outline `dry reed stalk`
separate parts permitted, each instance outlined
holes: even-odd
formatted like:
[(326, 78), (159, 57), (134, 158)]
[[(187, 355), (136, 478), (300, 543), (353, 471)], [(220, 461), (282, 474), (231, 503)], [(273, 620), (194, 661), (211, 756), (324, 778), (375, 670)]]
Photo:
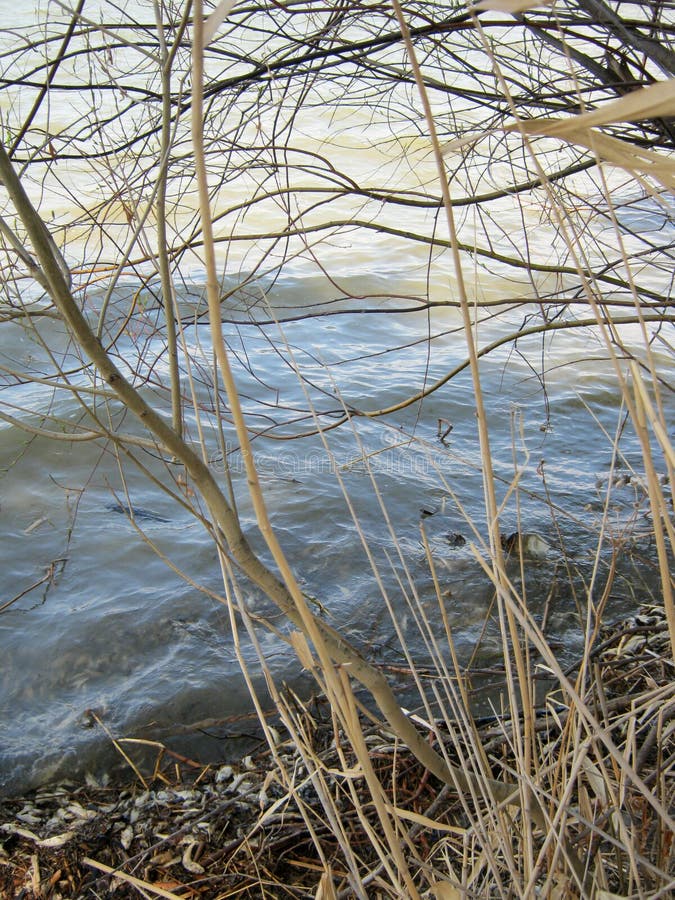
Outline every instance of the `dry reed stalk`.
[[(535, 822), (545, 830), (546, 821), (537, 799), (529, 789), (532, 761), (532, 738), (531, 725), (534, 715), (531, 701), (526, 663), (520, 648), (520, 640), (516, 620), (512, 613), (499, 529), (499, 510), (496, 496), (490, 440), (474, 331), (475, 326), (466, 289), (448, 177), (427, 91), (407, 24), (398, 0), (391, 1), (413, 73), (431, 142), (451, 244), (451, 251), (471, 372), (481, 454), (484, 496), (490, 546), (491, 574), (495, 587), (501, 622), (503, 616), (504, 648), (508, 654), (506, 632), (510, 637), (510, 652), (514, 655), (517, 674), (517, 686), (513, 678), (510, 663), (506, 665), (508, 687), (513, 708), (521, 704), (525, 714), (525, 732), (516, 736), (522, 764), (519, 783), (521, 808), (526, 822)], [(526, 870), (532, 872), (532, 836), (528, 829), (526, 843)], [(569, 855), (575, 866), (577, 877), (581, 877), (581, 868), (575, 861), (574, 852), (570, 850)]]

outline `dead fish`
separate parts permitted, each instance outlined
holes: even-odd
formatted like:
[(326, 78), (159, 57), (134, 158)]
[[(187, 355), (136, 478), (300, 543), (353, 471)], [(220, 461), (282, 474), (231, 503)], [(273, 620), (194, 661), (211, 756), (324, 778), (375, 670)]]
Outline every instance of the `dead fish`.
[(502, 547), (508, 555), (519, 555), (524, 558), (545, 558), (550, 548), (550, 546), (545, 539), (536, 533), (524, 533), (514, 532), (507, 537), (501, 536)]
[(142, 519), (164, 523), (168, 523), (170, 520), (159, 515), (147, 509), (141, 507), (131, 506), (124, 504), (108, 504), (105, 508), (109, 511), (128, 516), (128, 517)]

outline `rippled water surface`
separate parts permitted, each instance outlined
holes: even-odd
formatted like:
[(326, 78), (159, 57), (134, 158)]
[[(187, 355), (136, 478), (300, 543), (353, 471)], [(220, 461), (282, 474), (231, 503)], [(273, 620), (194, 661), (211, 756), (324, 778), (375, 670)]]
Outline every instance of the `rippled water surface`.
[[(92, 443), (58, 444), (5, 425), (0, 428), (3, 475), (0, 485), (0, 524), (3, 558), (0, 597), (15, 600), (0, 616), (3, 667), (1, 772), (9, 787), (43, 779), (50, 774), (91, 767), (108, 758), (109, 742), (92, 725), (88, 710), (95, 710), (115, 734), (149, 734), (183, 723), (231, 717), (251, 707), (235, 658), (226, 608), (197, 588), (223, 591), (214, 544), (193, 516), (130, 466)], [(316, 436), (283, 443), (262, 435), (253, 442), (273, 522), (307, 593), (320, 599), (331, 617), (374, 658), (394, 664), (402, 662), (392, 624), (333, 469), (340, 475), (413, 653), (423, 662), (426, 652), (405, 608), (398, 579), (407, 566), (430, 615), (439, 616), (419, 531), (423, 519), (444, 588), (452, 590), (447, 609), (460, 650), (468, 660), (481, 634), (492, 591), (469, 550), (473, 535), (461, 509), (482, 529), (482, 489), (471, 383), (466, 371), (421, 403), (379, 422), (358, 418), (327, 435), (332, 459)], [(505, 486), (513, 477), (514, 453), (524, 469), (520, 495), (522, 521), (552, 544), (548, 558), (532, 564), (532, 603), (542, 603), (564, 553), (589, 572), (619, 415), (612, 371), (606, 364), (588, 361), (598, 350), (596, 338), (587, 331), (547, 347), (549, 371), (543, 384), (533, 373), (543, 348), (535, 339), (519, 343), (519, 355), (500, 350), (484, 359), (483, 371), (496, 473)], [(351, 315), (286, 324), (283, 344), (276, 328), (229, 327), (227, 338), (239, 356), (236, 372), (252, 424), (278, 436), (307, 428), (309, 421), (295, 422), (309, 391), (317, 409), (340, 414), (338, 396), (361, 409), (374, 409), (400, 400), (442, 375), (465, 357), (461, 336), (451, 333), (432, 342), (430, 354), (415, 343), (431, 327), (426, 316)], [(579, 652), (580, 631), (572, 597), (555, 596), (547, 624), (567, 663)], [(38, 385), (6, 389), (19, 403), (75, 420), (78, 404)], [(610, 525), (618, 533), (644, 499), (634, 481), (614, 491)], [(0, 357), (16, 356), (17, 341), (36, 367), (49, 366), (30, 337), (18, 326), (4, 326)], [(254, 545), (262, 551), (237, 454), (230, 454), (242, 519)], [(298, 669), (284, 643), (267, 636), (263, 641), (273, 672), (290, 681)], [(440, 310), (431, 325), (434, 334), (456, 326), (456, 314)], [(219, 445), (207, 422), (206, 437), (215, 470), (223, 474)], [(560, 514), (557, 534), (541, 501), (545, 487)], [(627, 462), (640, 463), (637, 443), (627, 434), (622, 445)], [(208, 336), (196, 329), (191, 339), (208, 366)], [(489, 666), (495, 635), (482, 638), (479, 660)], [(518, 527), (513, 501), (504, 509), (504, 531)], [(148, 453), (140, 455), (149, 470), (166, 482), (161, 465)], [(291, 370), (290, 348), (306, 379), (304, 390)], [(270, 612), (252, 589), (247, 597), (255, 611)], [(439, 421), (453, 425), (443, 445), (439, 440)], [(244, 641), (244, 656), (257, 671), (254, 650)], [(135, 527), (124, 511), (130, 502), (139, 512)], [(133, 423), (111, 410), (121, 427), (133, 432)], [(375, 473), (386, 517), (370, 481)], [(468, 542), (454, 547), (450, 536), (461, 534)], [(636, 602), (626, 588), (621, 606)], [(393, 546), (392, 530), (398, 539), (402, 560)], [(227, 752), (223, 740), (209, 752)], [(383, 352), (409, 343), (409, 349)]]

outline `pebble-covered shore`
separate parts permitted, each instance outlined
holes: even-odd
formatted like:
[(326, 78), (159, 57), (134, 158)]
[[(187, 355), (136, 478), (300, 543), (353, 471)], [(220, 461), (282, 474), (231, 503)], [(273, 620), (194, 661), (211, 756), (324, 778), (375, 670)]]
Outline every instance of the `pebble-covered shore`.
[[(227, 897), (316, 897), (321, 872), (308, 826), (269, 751), (242, 760), (239, 766), (201, 767), (190, 760), (166, 758), (170, 764), (143, 783), (137, 779), (126, 786), (100, 784), (89, 778), (85, 784), (48, 785), (26, 796), (0, 801), (0, 897), (4, 900), (57, 900), (154, 897), (212, 900)], [(657, 776), (663, 797), (675, 793), (675, 669), (663, 607), (645, 605), (634, 617), (602, 632), (592, 653), (594, 680), (585, 699), (609, 717), (619, 745), (625, 729), (640, 777), (650, 784)], [(388, 748), (383, 734), (373, 730), (366, 739), (384, 774), (394, 772), (398, 802), (404, 802), (406, 787), (401, 768), (405, 755), (400, 746)], [(438, 788), (411, 758), (405, 764), (411, 792), (421, 811), (437, 805)], [(317, 796), (309, 784), (302, 794), (303, 812), (311, 815), (315, 833), (330, 848), (332, 837)], [(329, 714), (322, 723), (314, 722), (317, 750), (327, 769), (341, 764), (335, 755), (334, 736)], [(507, 759), (509, 722), (485, 723), (482, 735), (485, 751)], [(286, 772), (294, 772), (301, 782), (306, 771), (295, 747), (282, 739), (274, 751)], [(549, 716), (544, 708), (536, 727), (546, 728), (553, 758), (560, 751), (554, 746), (566, 724), (559, 708)], [(339, 848), (335, 845), (336, 881), (343, 886), (336, 896), (349, 896), (346, 880), (339, 877)], [(450, 801), (444, 814), (448, 822), (462, 810)], [(644, 855), (651, 853), (653, 841), (645, 831)], [(628, 726), (632, 709), (641, 709), (639, 720)]]
[[(216, 897), (228, 886), (246, 890), (252, 880), (247, 870), (264, 841), (267, 845), (262, 858), (275, 842), (284, 844), (304, 827), (300, 816), (286, 803), (285, 794), (273, 776), (269, 756), (263, 754), (255, 762), (248, 756), (239, 767), (174, 767), (180, 780), (172, 785), (164, 774), (149, 787), (136, 783), (126, 787), (97, 785), (91, 778), (86, 785), (62, 784), (46, 787), (27, 796), (0, 802), (0, 896), (5, 900), (59, 900), (94, 897), (137, 898), (150, 888), (151, 896)], [(243, 850), (244, 862), (228, 869), (228, 864)]]

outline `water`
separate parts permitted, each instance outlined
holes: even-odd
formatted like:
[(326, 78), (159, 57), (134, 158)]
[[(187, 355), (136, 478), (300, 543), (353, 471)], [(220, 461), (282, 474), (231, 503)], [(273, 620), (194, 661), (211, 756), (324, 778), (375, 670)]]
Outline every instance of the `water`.
[[(2, 771), (7, 789), (110, 763), (110, 742), (89, 724), (92, 709), (116, 735), (169, 733), (175, 725), (244, 714), (251, 706), (234, 652), (226, 609), (196, 587), (223, 592), (213, 543), (194, 517), (112, 452), (90, 443), (57, 444), (4, 425), (0, 430), (3, 470), (0, 505), (3, 563), (0, 594), (5, 602), (22, 593), (0, 616), (0, 642), (3, 648)], [(482, 527), (480, 461), (468, 372), (424, 401), (381, 422), (359, 419), (327, 434), (332, 461), (315, 436), (284, 444), (269, 437), (308, 429), (307, 400), (290, 369), (290, 357), (274, 327), (259, 328), (228, 328), (227, 339), (255, 362), (255, 378), (239, 359), (235, 371), (253, 424), (269, 431), (253, 442), (273, 523), (305, 591), (321, 600), (334, 622), (373, 658), (393, 665), (403, 662), (393, 628), (332, 468), (341, 475), (414, 654), (423, 665), (426, 653), (395, 582), (403, 573), (364, 461), (368, 456), (403, 555), (425, 608), (434, 616), (435, 600), (419, 532), (422, 509), (433, 514), (424, 519), (444, 587), (451, 587), (450, 615), (460, 653), (469, 658), (481, 633), (492, 590), (467, 546), (451, 548), (449, 533), (473, 538), (458, 504)], [(558, 508), (565, 552), (582, 568), (590, 566), (603, 484), (612, 460), (611, 438), (617, 426), (616, 392), (610, 367), (595, 364), (592, 376), (571, 361), (587, 354), (593, 339), (586, 333), (565, 341), (558, 362), (546, 378), (546, 395), (528, 365), (541, 353), (535, 339), (520, 345), (522, 357), (507, 359), (507, 349), (487, 358), (483, 368), (496, 472), (506, 486), (513, 476), (513, 442), (521, 464), (531, 454), (522, 481), (522, 517), (527, 529), (544, 534), (553, 547), (550, 558), (532, 565), (533, 580), (550, 580), (563, 554), (542, 501), (543, 485), (536, 467), (545, 459), (546, 483)], [(384, 329), (382, 316), (351, 315), (286, 324), (283, 333), (319, 410), (338, 416), (337, 391), (347, 403), (370, 409), (394, 403), (439, 377), (465, 354), (457, 335), (438, 339), (427, 361), (425, 348), (414, 343), (429, 327), (423, 316), (398, 317)], [(12, 402), (76, 421), (79, 415), (75, 401), (35, 385), (4, 389)], [(580, 650), (581, 633), (573, 603), (559, 598), (549, 621), (551, 637), (566, 647), (562, 661), (569, 664)], [(297, 682), (298, 668), (283, 642), (265, 639), (268, 662), (278, 678)], [(240, 513), (254, 545), (263, 552), (236, 452), (231, 456)], [(631, 517), (639, 497), (631, 485), (616, 490), (612, 502), (613, 525), (618, 531)], [(493, 635), (487, 635), (478, 658), (485, 667), (497, 658)], [(146, 466), (166, 484), (168, 474), (152, 454), (139, 454)], [(207, 441), (215, 471), (222, 470), (217, 441), (206, 423)], [(200, 346), (208, 367), (208, 338), (197, 329), (191, 337), (193, 353)], [(256, 612), (270, 614), (269, 605), (251, 589), (247, 595)], [(12, 325), (16, 335), (5, 342), (1, 355), (14, 357), (21, 329)], [(512, 502), (503, 517), (505, 533), (518, 527)], [(445, 447), (438, 439), (438, 419), (453, 424)], [(23, 334), (22, 350), (37, 364), (39, 349)], [(141, 510), (136, 529), (121, 510), (129, 503)], [(457, 323), (443, 310), (432, 327), (441, 331)], [(244, 640), (244, 655), (253, 672), (259, 670), (253, 649)], [(630, 459), (638, 462), (637, 444), (629, 439), (621, 445)], [(215, 741), (209, 753), (227, 753), (227, 742)], [(112, 410), (122, 429), (138, 430)], [(156, 549), (190, 580), (169, 569)], [(407, 343), (412, 347), (387, 354), (389, 348)], [(532, 603), (543, 602), (533, 585)]]
[[(394, 624), (398, 624), (415, 659), (425, 666), (429, 654), (407, 598), (417, 592), (417, 609), (441, 623), (420, 529), (428, 535), (460, 657), (486, 670), (500, 663), (496, 628), (484, 626), (493, 591), (472, 551), (485, 536), (481, 471), (472, 382), (466, 368), (423, 400), (379, 418), (355, 417), (320, 437), (301, 435), (341, 419), (345, 406), (369, 412), (395, 405), (432, 385), (466, 360), (458, 310), (438, 305), (423, 310), (420, 298), (439, 304), (455, 297), (450, 261), (419, 246), (402, 254), (395, 236), (368, 234), (367, 240), (342, 233), (316, 246), (321, 266), (308, 255), (290, 259), (279, 271), (258, 246), (232, 250), (223, 287), (231, 289), (223, 323), (271, 518), (305, 593), (321, 602), (328, 618), (373, 660), (396, 667), (406, 664)], [(200, 509), (178, 466), (144, 447), (132, 448), (144, 472), (109, 442), (63, 442), (28, 433), (7, 419), (0, 423), (0, 653), (3, 661), (0, 700), (0, 787), (17, 791), (56, 777), (106, 770), (117, 757), (96, 718), (113, 734), (170, 739), (182, 726), (203, 720), (228, 720), (226, 725), (173, 745), (214, 760), (235, 752), (252, 706), (235, 651), (216, 551), (206, 528), (186, 505)], [(629, 475), (612, 490), (606, 531), (624, 545), (611, 602), (612, 615), (629, 611), (656, 586), (638, 444), (619, 406), (617, 380), (596, 330), (588, 328), (522, 338), (483, 357), (481, 371), (500, 497), (507, 497), (501, 521), (505, 535), (519, 528), (513, 465), (521, 469), (519, 499), (522, 528), (544, 535), (551, 551), (528, 565), (526, 591), (564, 665), (571, 665), (582, 650), (585, 585), (592, 572), (617, 431), (622, 430), (620, 470)], [(37, 429), (92, 428), (76, 394), (35, 381), (18, 383), (13, 371), (49, 380), (58, 365), (72, 371), (71, 385), (92, 388), (67, 335), (55, 319), (3, 322), (0, 337), (0, 411)], [(188, 436), (197, 443), (200, 428), (211, 467), (226, 488), (223, 448), (227, 454), (242, 524), (256, 550), (269, 559), (257, 530), (234, 435), (227, 421), (220, 436), (215, 418), (210, 339), (203, 321), (203, 275), (198, 262), (185, 268), (178, 296), (184, 327), (183, 390), (189, 363), (196, 403), (185, 408)], [(129, 277), (118, 282), (108, 309), (104, 337), (114, 341), (113, 355), (126, 374), (168, 415), (165, 340), (152, 286)], [(489, 271), (468, 268), (475, 297), (503, 303), (499, 316), (482, 321), (478, 339), (482, 348), (517, 329), (540, 309), (520, 302), (545, 295), (547, 280), (496, 263)], [(639, 199), (630, 184), (618, 216), (627, 241), (643, 250), (672, 244), (673, 222), (657, 201)], [(521, 234), (522, 216), (531, 216), (531, 253), (545, 253), (555, 240), (556, 226), (509, 198), (493, 210), (496, 237)], [(362, 139), (352, 118), (341, 133), (352, 137), (353, 173), (387, 182), (406, 162)], [(307, 683), (285, 642), (263, 630), (259, 636), (274, 677), (305, 690)], [(140, 425), (101, 392), (94, 402), (96, 415), (110, 430), (147, 438)], [(595, 203), (589, 251), (604, 252), (616, 236)], [(641, 282), (667, 294), (670, 274), (653, 253)], [(244, 582), (244, 599), (254, 613), (285, 627), (266, 599)], [(104, 303), (105, 281), (77, 295), (94, 324)], [(313, 112), (300, 126), (323, 153), (328, 124)], [(241, 636), (241, 651), (258, 690), (265, 694), (259, 662), (249, 639)], [(671, 326), (654, 345), (654, 359), (667, 376)], [(433, 178), (425, 148), (411, 169), (421, 185)], [(76, 239), (68, 248), (73, 266), (92, 246)], [(460, 224), (469, 243), (481, 231), (468, 213)], [(642, 347), (636, 325), (621, 329), (628, 346)], [(412, 214), (405, 227), (429, 225), (433, 212)], [(84, 172), (61, 168), (59, 178), (79, 184)], [(264, 224), (264, 210), (246, 222), (254, 230)], [(611, 553), (607, 542), (601, 553), (601, 576)], [(563, 557), (571, 563), (571, 586), (562, 566)], [(138, 513), (134, 524), (123, 511), (131, 505)], [(55, 216), (76, 213), (55, 203)], [(316, 317), (294, 320), (310, 306)]]

